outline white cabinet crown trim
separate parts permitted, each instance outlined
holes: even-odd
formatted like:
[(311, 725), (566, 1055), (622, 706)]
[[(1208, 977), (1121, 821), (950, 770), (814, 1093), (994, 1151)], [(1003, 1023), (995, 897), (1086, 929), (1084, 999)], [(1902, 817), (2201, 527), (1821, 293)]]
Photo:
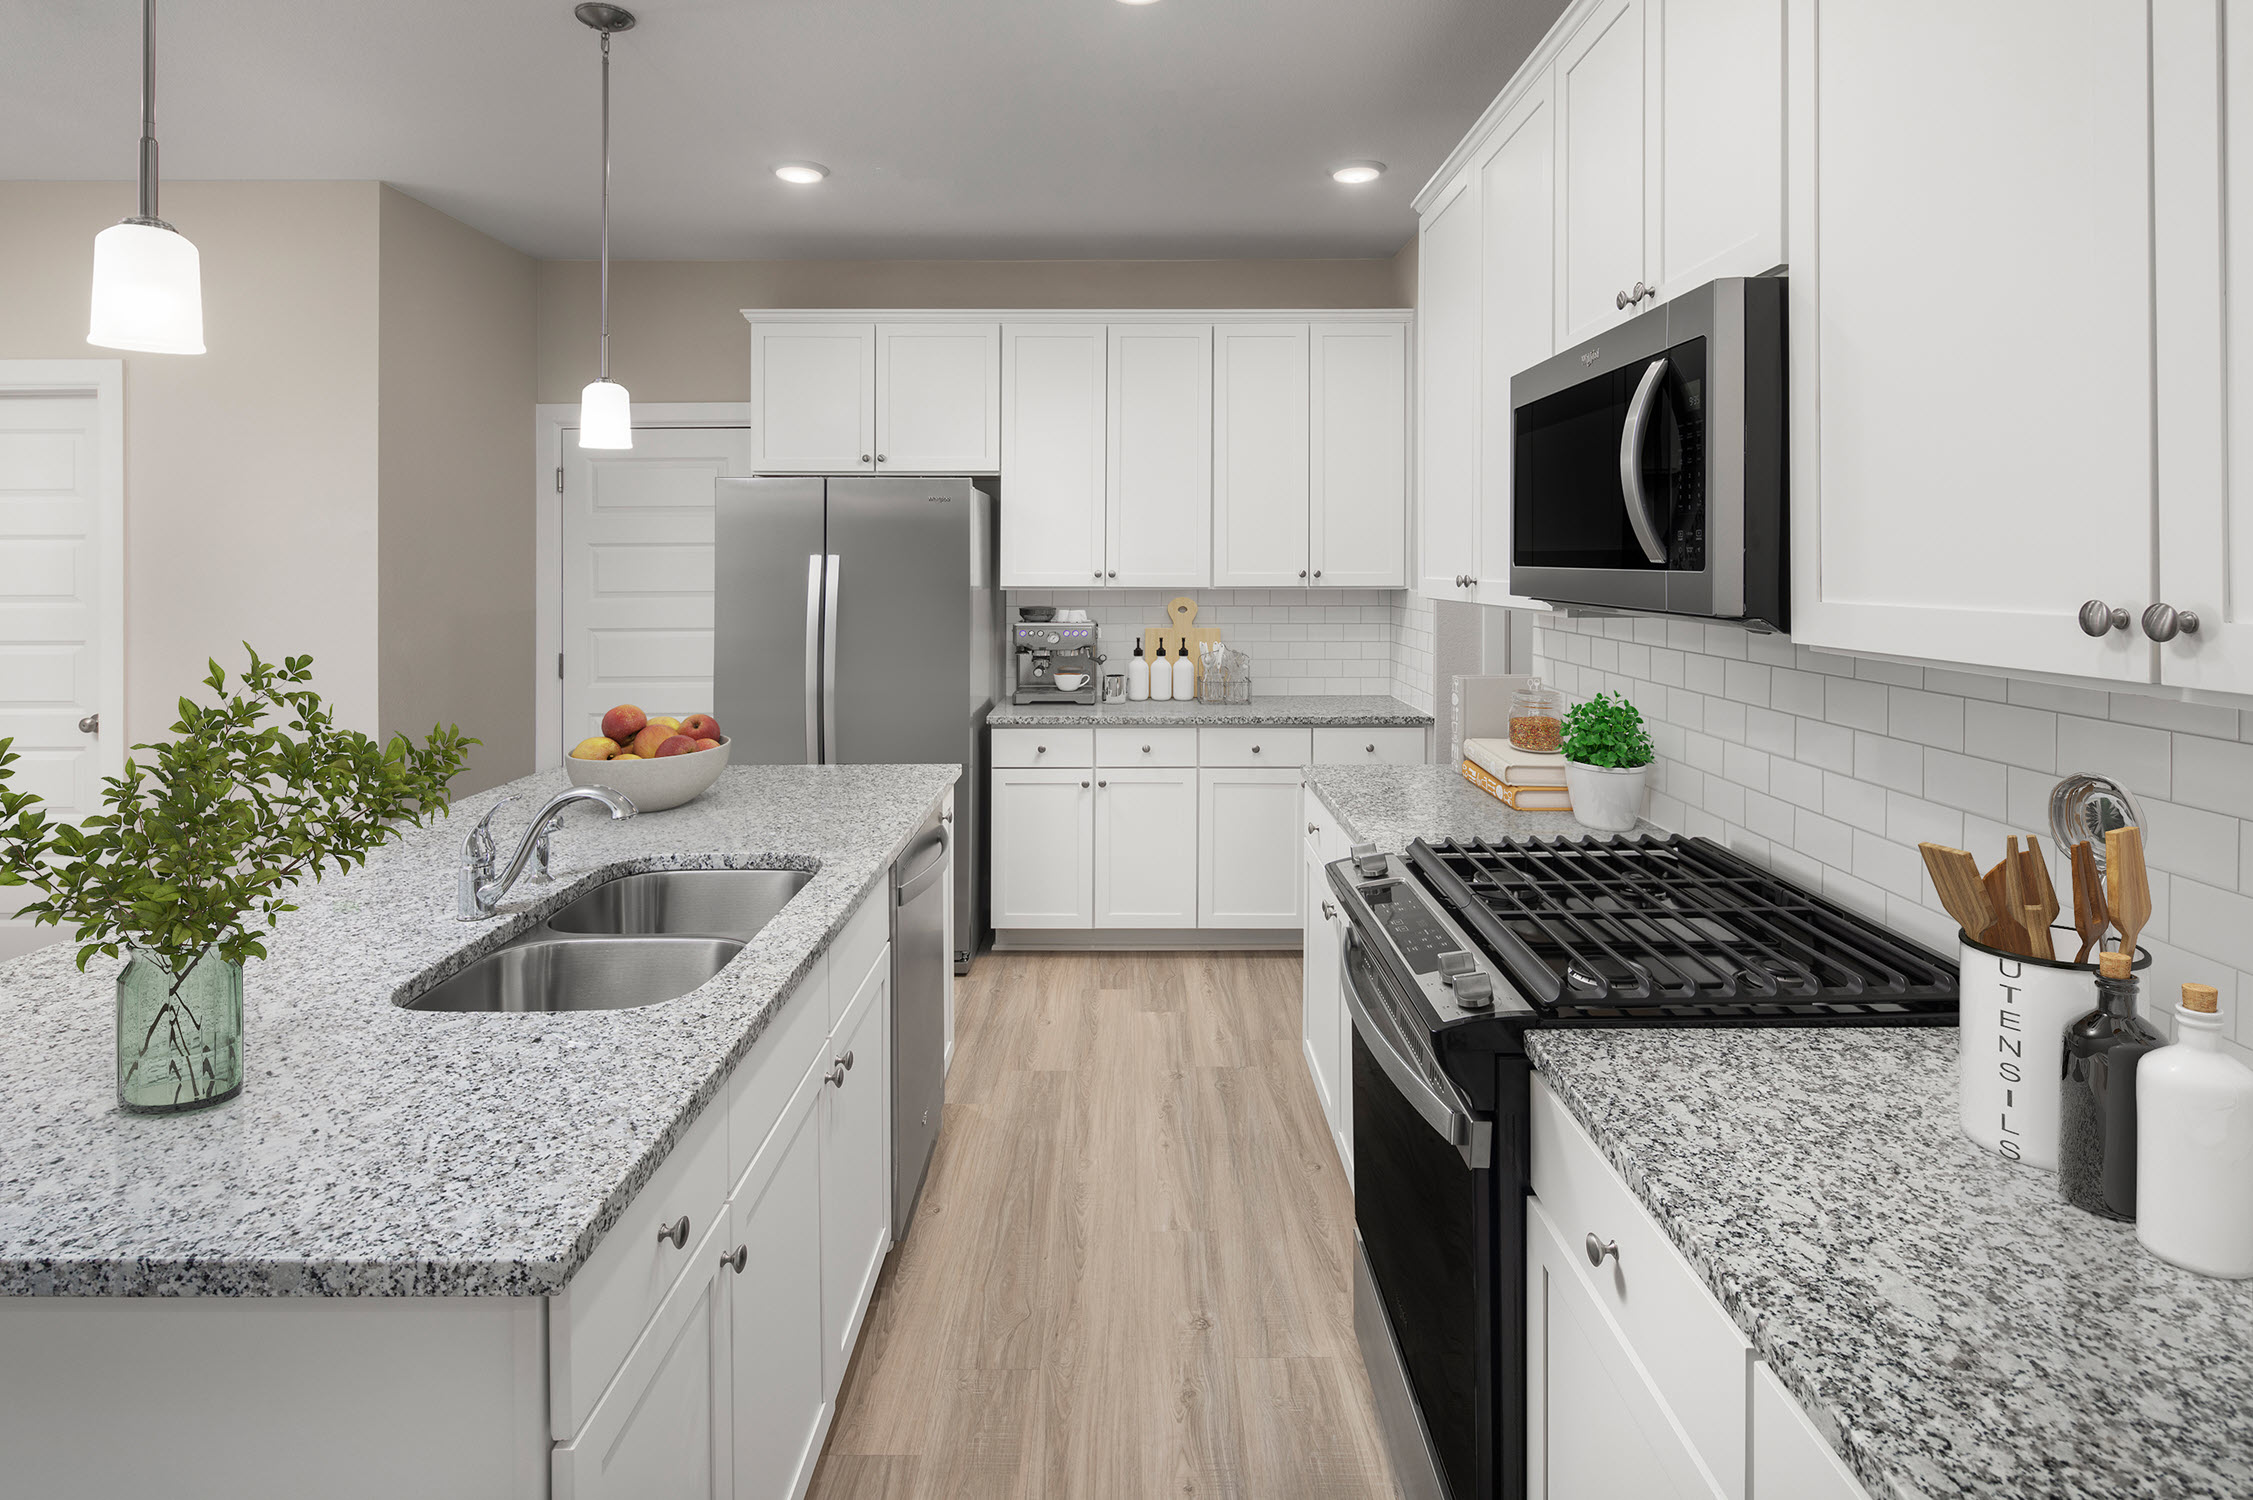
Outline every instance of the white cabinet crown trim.
[(1196, 309), (933, 309), (913, 308), (837, 309), (739, 309), (745, 321), (755, 323), (818, 323), (902, 321), (924, 324), (965, 323), (1089, 323), (1124, 324), (1147, 323), (1250, 323), (1333, 322), (1405, 323), (1414, 321), (1413, 307), (1391, 308), (1273, 309), (1200, 308)]

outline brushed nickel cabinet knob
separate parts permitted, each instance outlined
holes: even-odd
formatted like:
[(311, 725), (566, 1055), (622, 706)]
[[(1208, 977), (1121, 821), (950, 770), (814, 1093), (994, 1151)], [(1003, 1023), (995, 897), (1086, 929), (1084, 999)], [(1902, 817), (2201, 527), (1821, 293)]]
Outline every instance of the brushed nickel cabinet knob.
[(1595, 1233), (1591, 1232), (1586, 1235), (1584, 1250), (1592, 1266), (1600, 1266), (1607, 1256), (1617, 1261), (1618, 1253), (1616, 1241), (1600, 1240)]
[(2199, 628), (2198, 616), (2192, 611), (2180, 611), (2161, 601), (2150, 606), (2141, 615), (2141, 626), (2148, 638), (2156, 642), (2163, 642), (2173, 639), (2178, 634), (2196, 634)]
[(2113, 629), (2127, 629), (2130, 616), (2125, 608), (2107, 606), (2102, 600), (2090, 599), (2081, 606), (2077, 614), (2080, 627), (2088, 636), (2100, 638)]

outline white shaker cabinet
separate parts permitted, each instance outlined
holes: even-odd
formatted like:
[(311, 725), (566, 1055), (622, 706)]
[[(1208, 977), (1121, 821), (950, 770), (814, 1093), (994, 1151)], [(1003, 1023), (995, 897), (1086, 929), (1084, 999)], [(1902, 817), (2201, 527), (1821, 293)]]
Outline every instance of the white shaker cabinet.
[(1104, 767), (1096, 768), (1094, 835), (1094, 926), (1105, 928), (1191, 928), (1199, 922), (1194, 876), (1198, 847), (1198, 782), (1195, 767)]
[(1309, 578), (1309, 339), (1305, 324), (1217, 325), (1212, 331), (1212, 477), (1213, 585), (1224, 587), (1305, 587)]
[(875, 469), (881, 473), (933, 475), (992, 474), (1000, 470), (1000, 329), (996, 324), (880, 323), (875, 327)]
[(1478, 529), (1481, 377), (1480, 361), (1481, 269), (1480, 185), (1476, 174), (1466, 169), (1425, 209), (1420, 223), (1417, 320), (1419, 360), (1418, 403), (1419, 591), (1433, 598), (1470, 599), (1480, 565)]
[(1555, 353), (1556, 260), (1555, 209), (1555, 110), (1549, 75), (1543, 74), (1511, 107), (1476, 161), (1482, 225), (1478, 485), (1476, 514), (1477, 602), (1527, 607), (1532, 603), (1510, 594), (1509, 571), (1513, 540), (1514, 434), (1511, 382), (1515, 375)]
[(869, 323), (753, 323), (751, 330), (751, 419), (753, 471), (762, 474), (875, 472), (877, 328)]
[(1663, 300), (1721, 277), (1762, 275), (1784, 263), (1784, 0), (1645, 0), (1654, 7), (1655, 23), (1647, 23), (1646, 144), (1655, 137), (1658, 201), (1647, 238), (1651, 258), (1643, 277)]
[(1406, 326), (1399, 323), (1317, 322), (1308, 327), (1311, 404), (1306, 532), (1311, 584), (1318, 587), (1401, 588), (1408, 582), (1406, 554), (1407, 412)]
[(727, 1244), (741, 1249), (728, 1252), (725, 1275), (732, 1370), (732, 1493), (736, 1500), (794, 1500), (805, 1492), (827, 1427), (829, 1394), (825, 1381), (821, 1241), (808, 1227), (821, 1223), (820, 1107), (829, 1088), (826, 1056), (809, 1067), (734, 1196)]
[(1297, 835), (1303, 808), (1299, 764), (1271, 767), (1206, 767), (1200, 770), (1199, 849), (1197, 886), (1200, 926), (1235, 928), (1301, 927), (1302, 839)]
[(1105, 584), (1123, 587), (1199, 587), (1210, 583), (1212, 566), (1212, 327), (1205, 324), (1114, 324), (1109, 332)]
[(1001, 419), (999, 324), (970, 321), (888, 322), (753, 321), (751, 328), (751, 417), (753, 470), (763, 474), (815, 473), (990, 474), (999, 471)]
[(1101, 584), (1104, 574), (1108, 332), (1103, 324), (1009, 324), (1002, 328), (1002, 397), (1001, 582), (1004, 587), (1087, 587)]
[(1997, 0), (1970, 7), (1941, 0), (1789, 0), (1792, 601), (1794, 639), (1815, 646), (2128, 681), (2150, 681), (2154, 647), (2134, 625), (2090, 637), (2076, 619), (2085, 600), (2137, 615), (2154, 600), (2152, 57), (2147, 7), (2100, 0)]
[(1091, 928), (1094, 924), (1093, 770), (1089, 768), (997, 768), (992, 773), (991, 921), (996, 928)]
[(1654, 291), (1645, 285), (1647, 196), (1658, 166), (1646, 146), (1645, 7), (1664, 0), (1604, 0), (1588, 11), (1557, 57), (1553, 75), (1558, 196), (1555, 222), (1557, 267), (1556, 346), (1564, 349), (1642, 311)]
[[(820, 1111), (821, 1285), (825, 1398), (835, 1398), (891, 1239), (891, 1193), (889, 1107), (891, 977), (888, 943), (870, 966), (834, 1030)], [(831, 985), (854, 983), (832, 966)]]

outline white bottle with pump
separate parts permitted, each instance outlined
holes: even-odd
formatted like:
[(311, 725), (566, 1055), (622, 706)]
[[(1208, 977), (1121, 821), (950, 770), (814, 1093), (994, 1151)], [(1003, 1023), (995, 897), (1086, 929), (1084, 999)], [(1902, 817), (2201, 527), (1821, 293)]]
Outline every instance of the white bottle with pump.
[(2137, 1070), (2137, 1155), (2136, 1234), (2147, 1249), (2160, 1258), (2204, 1276), (2232, 1279), (2253, 1278), (2253, 1070), (2221, 1051), (2217, 991), (2211, 986), (2185, 983), (2176, 1017), (2177, 1043), (2146, 1053)]
[(1194, 701), (1196, 697), (1196, 668), (1186, 640), (1174, 663), (1173, 672), (1173, 698), (1178, 701)]
[(1147, 701), (1151, 692), (1150, 662), (1144, 655), (1141, 642), (1137, 641), (1132, 655), (1127, 664), (1127, 696), (1129, 701)]
[(1149, 698), (1154, 701), (1169, 701), (1173, 696), (1173, 673), (1162, 642), (1149, 668)]

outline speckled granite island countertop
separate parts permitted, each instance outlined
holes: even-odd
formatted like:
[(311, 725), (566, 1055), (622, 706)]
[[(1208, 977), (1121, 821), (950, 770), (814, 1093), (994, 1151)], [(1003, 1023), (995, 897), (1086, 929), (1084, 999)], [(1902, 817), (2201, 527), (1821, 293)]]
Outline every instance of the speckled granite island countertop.
[(1528, 1045), (1542, 1073), (1840, 1455), (1880, 1500), (1944, 1498), (2238, 1500), (2253, 1494), (2253, 1283), (2200, 1279), (2143, 1253), (2130, 1226), (2100, 1220), (2060, 1202), (2053, 1177), (1971, 1145), (1956, 1127), (1956, 1033), (1951, 1029), (1535, 1031)]
[(1056, 704), (998, 705), (989, 712), (985, 723), (996, 728), (1090, 727), (1110, 725), (1217, 727), (1429, 727), (1435, 717), (1393, 697), (1378, 695), (1278, 695), (1254, 698), (1247, 704), (1228, 705), (1170, 701), (1114, 702), (1090, 706)]
[[(237, 1100), (180, 1117), (125, 1115), (114, 1101), (113, 964), (98, 960), (81, 976), (67, 942), (0, 965), (0, 1295), (542, 1295), (563, 1286), (763, 1031), (864, 894), (874, 889), (958, 772), (953, 766), (733, 767), (697, 802), (617, 822), (585, 808), (570, 811), (554, 841), (555, 883), (518, 885), (496, 921), (466, 925), (455, 918), (457, 848), (472, 821), (505, 792), (525, 799), (496, 820), (506, 853), (537, 802), (567, 784), (558, 770), (460, 800), (452, 816), (376, 853), (364, 868), (305, 887), (245, 979), (245, 1085)], [(722, 866), (814, 869), (814, 877), (719, 975), (688, 996), (638, 1009), (548, 1014), (438, 1014), (401, 1009), (394, 995), (428, 987), (605, 877), (636, 870)]]

